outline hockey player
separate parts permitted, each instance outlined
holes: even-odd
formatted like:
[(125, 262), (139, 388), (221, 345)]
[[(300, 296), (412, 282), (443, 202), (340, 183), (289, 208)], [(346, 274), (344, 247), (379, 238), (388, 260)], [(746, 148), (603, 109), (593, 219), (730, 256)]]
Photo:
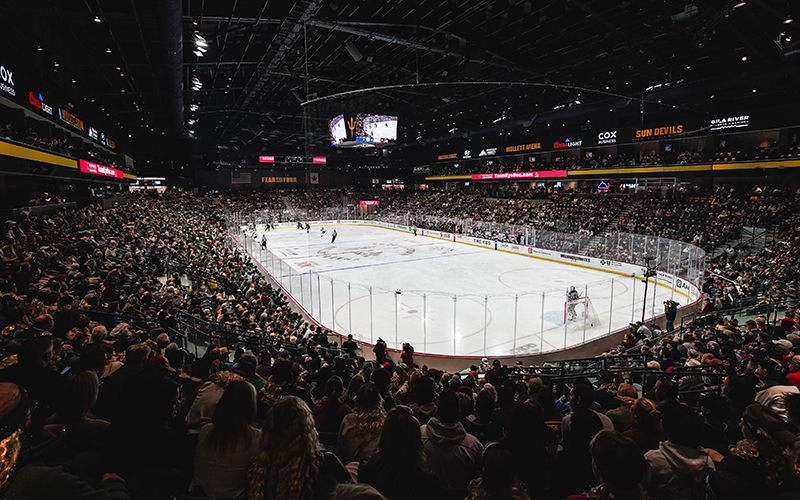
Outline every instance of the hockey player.
[(302, 223), (298, 221), (297, 224), (297, 229), (303, 230), (301, 229), (303, 229), (303, 225)]
[(263, 249), (266, 249), (267, 247), (267, 240), (266, 235), (262, 235), (261, 245)]
[(309, 233), (311, 227), (309, 223), (307, 223), (306, 222), (305, 227), (307, 234)]
[(577, 314), (575, 309), (576, 305), (573, 301), (577, 301), (580, 297), (574, 286), (572, 286), (567, 294), (567, 300), (568, 302), (567, 307), (568, 321), (573, 321), (577, 318)]
[(337, 238), (338, 234), (335, 228), (332, 235), (332, 239), (331, 241), (332, 245), (334, 243), (336, 238)]
[(321, 227), (321, 236), (319, 237), (324, 237), (324, 236), (326, 232), (325, 228), (323, 227)]

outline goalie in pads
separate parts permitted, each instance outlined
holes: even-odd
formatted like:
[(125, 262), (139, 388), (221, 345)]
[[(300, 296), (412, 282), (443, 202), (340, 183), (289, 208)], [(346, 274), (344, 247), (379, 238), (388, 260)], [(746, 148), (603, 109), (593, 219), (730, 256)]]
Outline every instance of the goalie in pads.
[(568, 321), (573, 321), (577, 319), (576, 306), (576, 301), (581, 297), (574, 286), (570, 288), (567, 294), (567, 317)]

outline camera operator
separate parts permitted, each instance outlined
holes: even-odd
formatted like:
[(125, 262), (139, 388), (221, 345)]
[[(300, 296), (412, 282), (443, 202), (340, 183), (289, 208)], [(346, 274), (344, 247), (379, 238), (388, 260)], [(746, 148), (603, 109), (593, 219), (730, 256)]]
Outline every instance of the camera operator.
[(674, 322), (676, 318), (679, 304), (677, 302), (670, 300), (664, 302), (666, 325), (666, 331), (670, 332), (674, 330)]

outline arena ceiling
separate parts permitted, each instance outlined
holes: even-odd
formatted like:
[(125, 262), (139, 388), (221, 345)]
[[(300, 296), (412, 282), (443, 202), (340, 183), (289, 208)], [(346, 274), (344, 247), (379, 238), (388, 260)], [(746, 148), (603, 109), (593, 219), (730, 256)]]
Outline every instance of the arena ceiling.
[(319, 129), (337, 105), (329, 96), (378, 88), (350, 96), (371, 104), (375, 112), (400, 115), (400, 142), (408, 143), (481, 127), (500, 118), (526, 120), (559, 107), (583, 106), (622, 99), (647, 99), (701, 113), (710, 99), (796, 99), (800, 40), (797, 2), (790, 0), (669, 1), (665, 0), (567, 0), (559, 3), (536, 0), (394, 0), (387, 2), (332, 0), (70, 0), (60, 1), (3, 2), (0, 20), (5, 36), (1, 46), (39, 67), (42, 79), (60, 87), (82, 113), (99, 116), (129, 134), (127, 150), (135, 157), (162, 155), (184, 139), (195, 149), (249, 149), (297, 152), (326, 139), (305, 134), (313, 122)]

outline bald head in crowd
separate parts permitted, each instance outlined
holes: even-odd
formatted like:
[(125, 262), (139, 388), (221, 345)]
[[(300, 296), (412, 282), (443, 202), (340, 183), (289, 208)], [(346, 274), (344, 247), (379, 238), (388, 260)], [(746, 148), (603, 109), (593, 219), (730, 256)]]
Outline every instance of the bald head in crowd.
[(107, 337), (108, 332), (106, 327), (102, 325), (98, 325), (92, 329), (91, 336), (93, 344), (104, 341)]
[(34, 324), (35, 328), (42, 330), (44, 332), (49, 332), (54, 326), (54, 321), (53, 317), (49, 314), (43, 314), (35, 317)]
[(0, 385), (0, 427), (5, 427), (4, 419), (6, 419), (20, 403), (22, 398), (22, 394), (19, 387), (16, 384), (8, 382), (2, 382)]

